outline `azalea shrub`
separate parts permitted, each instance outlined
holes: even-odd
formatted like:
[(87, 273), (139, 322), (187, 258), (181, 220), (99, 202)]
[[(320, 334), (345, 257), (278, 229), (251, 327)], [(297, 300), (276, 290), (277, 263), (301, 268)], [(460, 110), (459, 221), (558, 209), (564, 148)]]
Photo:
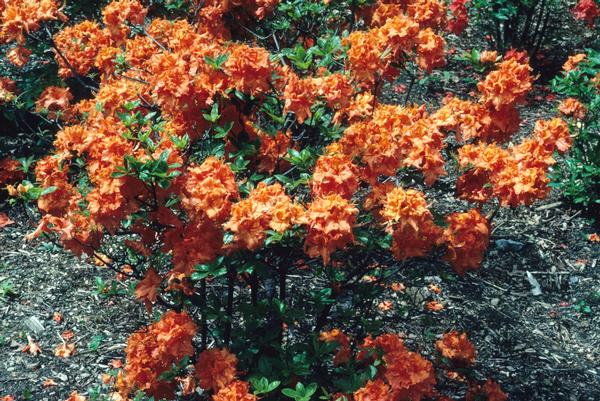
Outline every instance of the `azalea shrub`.
[[(446, 32), (456, 23), (445, 4), (439, 0), (310, 2), (272, 0), (160, 2), (149, 8), (138, 0), (119, 0), (106, 4), (98, 18), (69, 21), (57, 1), (9, 1), (2, 13), (2, 38), (26, 49), (28, 38), (52, 24), (64, 23), (49, 39), (58, 79), (42, 90), (36, 102), (37, 112), (57, 124), (51, 153), (31, 166), (32, 180), (12, 176), (7, 188), (14, 201), (35, 201), (42, 217), (29, 238), (43, 237), (134, 282), (134, 295), (156, 320), (128, 337), (125, 367), (115, 376), (113, 399), (126, 400), (138, 393), (173, 400), (177, 395), (222, 401), (267, 399), (398, 400), (445, 399), (436, 385), (444, 372), (463, 383), (468, 400), (504, 400), (508, 398), (493, 379), (481, 383), (472, 371), (477, 351), (464, 332), (449, 331), (435, 344), (438, 354), (433, 362), (406, 341), (373, 310), (390, 308), (384, 299), (405, 289), (395, 278), (399, 270), (426, 256), (461, 276), (480, 268), (489, 243), (495, 213), (499, 207), (524, 207), (549, 195), (548, 171), (573, 143), (567, 120), (557, 117), (537, 121), (527, 135), (514, 139), (521, 126), (521, 112), (535, 79), (526, 54), (514, 52), (489, 58), (490, 71), (477, 85), (477, 91), (465, 97), (449, 96), (436, 109), (417, 104), (398, 105), (381, 102), (387, 85), (409, 68), (425, 75), (445, 65)], [(449, 205), (430, 193), (442, 190), (460, 200)], [(64, 82), (75, 82), (89, 92), (75, 97)], [(16, 96), (15, 83), (4, 79), (4, 96)], [(433, 299), (424, 305), (432, 314), (444, 307)], [(15, 15), (28, 15), (26, 24)]]
[(563, 74), (554, 78), (553, 85), (555, 92), (565, 97), (558, 106), (558, 110), (569, 122), (569, 127), (575, 139), (573, 149), (563, 163), (555, 167), (553, 174), (553, 185), (560, 189), (562, 193), (576, 204), (587, 206), (597, 205), (592, 209), (598, 210), (600, 203), (600, 59), (600, 52), (589, 49), (589, 51), (571, 56), (564, 65)]

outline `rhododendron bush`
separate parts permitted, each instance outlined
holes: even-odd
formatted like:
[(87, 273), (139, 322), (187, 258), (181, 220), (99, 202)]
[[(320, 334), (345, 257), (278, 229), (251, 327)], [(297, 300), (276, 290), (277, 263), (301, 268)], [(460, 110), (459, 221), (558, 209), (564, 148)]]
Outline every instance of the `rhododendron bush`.
[(574, 203), (592, 207), (592, 210), (597, 210), (600, 203), (600, 120), (597, 116), (600, 112), (600, 52), (589, 49), (586, 53), (579, 53), (569, 57), (564, 64), (562, 73), (552, 81), (554, 92), (566, 97), (558, 104), (558, 111), (569, 123), (569, 127), (575, 139), (573, 148), (565, 162), (557, 165), (551, 175), (552, 185), (559, 188)]
[[(99, 18), (66, 22), (49, 38), (59, 79), (41, 92), (33, 108), (56, 126), (52, 152), (34, 163), (35, 183), (23, 181), (10, 159), (0, 178), (14, 198), (35, 199), (42, 217), (28, 239), (43, 237), (135, 281), (135, 296), (150, 312), (167, 310), (159, 320), (131, 335), (127, 343), (125, 368), (116, 377), (114, 399), (124, 400), (141, 391), (158, 399), (198, 393), (217, 401), (294, 398), (307, 401), (312, 395), (341, 400), (419, 400), (441, 396), (436, 386), (439, 370), (472, 367), (476, 351), (464, 333), (448, 332), (436, 345), (442, 362), (438, 368), (395, 333), (386, 333), (382, 322), (340, 313), (339, 300), (349, 299), (361, 308), (399, 286), (390, 283), (401, 261), (433, 255), (460, 275), (480, 268), (489, 242), (495, 208), (528, 206), (549, 194), (547, 171), (572, 144), (568, 123), (559, 117), (536, 121), (529, 135), (514, 139), (521, 124), (520, 112), (535, 79), (526, 56), (512, 54), (487, 60), (493, 66), (470, 96), (448, 96), (438, 108), (383, 103), (384, 87), (408, 67), (424, 75), (446, 65), (446, 30), (460, 31), (463, 4), (452, 3), (453, 18), (440, 0), (301, 2), (311, 13), (328, 12), (322, 27), (309, 27), (305, 18), (294, 14), (294, 0), (199, 1), (174, 11), (170, 20), (138, 0), (117, 0), (104, 7)], [(57, 1), (8, 1), (2, 11), (2, 38), (17, 47), (9, 57), (26, 66), (28, 37), (66, 19)], [(450, 192), (463, 201), (444, 209), (430, 193), (451, 170), (459, 172)], [(496, 382), (479, 383), (464, 372), (470, 398), (507, 399)], [(251, 34), (287, 18), (286, 37)], [(2, 102), (19, 95), (14, 82), (4, 77), (0, 85)], [(69, 84), (84, 91), (73, 94)]]

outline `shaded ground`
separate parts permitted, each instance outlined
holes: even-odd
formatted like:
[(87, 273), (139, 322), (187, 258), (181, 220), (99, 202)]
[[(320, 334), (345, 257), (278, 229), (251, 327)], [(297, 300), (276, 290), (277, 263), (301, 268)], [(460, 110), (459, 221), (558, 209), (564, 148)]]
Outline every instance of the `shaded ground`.
[[(25, 398), (29, 394), (32, 400), (65, 400), (73, 389), (86, 392), (99, 384), (99, 374), (109, 371), (109, 363), (114, 359), (122, 359), (127, 336), (147, 320), (143, 308), (129, 297), (107, 298), (103, 297), (97, 283), (98, 278), (109, 281), (114, 279), (114, 273), (86, 264), (54, 247), (37, 242), (33, 244), (25, 242), (23, 236), (32, 229), (21, 222), (0, 231), (0, 395), (11, 394)], [(68, 358), (59, 358), (54, 355), (55, 348), (62, 343), (61, 336), (69, 336), (69, 330), (74, 334), (69, 342), (75, 344), (75, 354)], [(35, 356), (20, 351), (28, 342), (28, 333), (42, 349), (41, 355)], [(37, 333), (26, 324), (36, 317), (44, 328)], [(53, 379), (58, 385), (44, 388), (42, 383), (47, 379)], [(52, 319), (56, 312), (62, 314), (62, 322), (58, 323)], [(119, 291), (127, 291), (127, 285), (120, 282)], [(12, 216), (18, 221), (20, 216)]]

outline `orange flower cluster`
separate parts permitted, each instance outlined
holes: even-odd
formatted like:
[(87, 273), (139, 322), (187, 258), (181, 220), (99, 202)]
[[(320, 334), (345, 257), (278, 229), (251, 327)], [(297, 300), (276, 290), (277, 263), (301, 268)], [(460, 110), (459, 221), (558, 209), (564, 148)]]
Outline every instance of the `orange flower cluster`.
[(342, 153), (336, 153), (334, 154), (321, 156), (317, 161), (313, 174), (311, 182), (311, 188), (313, 197), (320, 197), (332, 194), (338, 194), (346, 199), (351, 199), (359, 185), (358, 177), (360, 172), (357, 167), (348, 156)]
[(223, 248), (223, 234), (220, 228), (208, 220), (193, 220), (184, 225), (174, 216), (176, 226), (166, 231), (163, 237), (163, 244), (162, 251), (166, 253), (172, 251), (172, 260), (173, 268), (170, 273), (175, 275), (180, 274), (186, 277), (191, 276), (196, 265), (213, 261)]
[(194, 351), (192, 340), (196, 332), (196, 326), (186, 312), (179, 313), (172, 311), (167, 311), (159, 321), (150, 325), (146, 328), (133, 334), (129, 337), (125, 351), (127, 363), (124, 369), (124, 382), (120, 392), (124, 398), (134, 388), (142, 390), (158, 399), (163, 398), (174, 399), (175, 383), (166, 381), (159, 377), (165, 372), (171, 369), (173, 365), (181, 361), (184, 357), (193, 355)]
[(15, 81), (7, 77), (0, 77), (0, 104), (7, 103), (12, 101), (16, 95), (17, 89)]
[(376, 184), (380, 175), (389, 176), (394, 176), (399, 168), (412, 167), (422, 170), (427, 184), (431, 184), (441, 175), (445, 173), (444, 166), (445, 162), (441, 153), (444, 147), (443, 134), (436, 126), (437, 122), (428, 118), (423, 107), (404, 108), (400, 106), (378, 105), (375, 109), (370, 121), (358, 121), (347, 128), (339, 142), (331, 145), (328, 153), (342, 152), (352, 158), (358, 157), (365, 165), (362, 171), (363, 178), (372, 185)]
[[(465, 141), (476, 138), (489, 142), (494, 141), (504, 141), (518, 130), (520, 123), (520, 116), (516, 106), (524, 100), (526, 94), (530, 91), (533, 79), (530, 74), (531, 69), (525, 60), (514, 57), (509, 57), (507, 52), (504, 62), (500, 63), (497, 70), (490, 72), (483, 81), (479, 82), (478, 87), (481, 92), (480, 102), (476, 103), (451, 97), (444, 99), (444, 105), (433, 114), (432, 118), (440, 129), (447, 131), (455, 131), (458, 141)], [(497, 57), (496, 52), (482, 53), (485, 58), (483, 62), (495, 62)]]
[(289, 134), (281, 132), (277, 132), (274, 136), (262, 132), (258, 135), (261, 143), (258, 154), (259, 162), (257, 169), (260, 172), (271, 174), (276, 171), (283, 170), (289, 164), (283, 159), (287, 154), (291, 144), (291, 139)]
[(294, 112), (299, 123), (303, 123), (308, 118), (312, 115), (311, 107), (319, 100), (324, 101), (331, 109), (336, 110), (346, 108), (349, 104), (349, 100), (354, 93), (354, 89), (348, 77), (344, 75), (337, 73), (321, 77), (311, 77), (301, 78), (286, 68), (281, 69), (281, 73), (287, 78), (284, 90), (282, 96), (285, 102), (284, 112)]
[(387, 225), (387, 231), (392, 234), (392, 251), (396, 259), (403, 260), (412, 257), (421, 257), (429, 253), (436, 244), (440, 242), (441, 231), (434, 223), (432, 214), (427, 207), (427, 203), (422, 193), (413, 189), (406, 190), (399, 186), (388, 193), (381, 212), (382, 219)]
[(321, 332), (319, 339), (322, 341), (329, 343), (333, 342), (337, 343), (339, 348), (334, 357), (333, 362), (334, 366), (338, 366), (349, 362), (351, 357), (350, 338), (338, 328), (329, 331)]
[(560, 113), (568, 117), (572, 117), (576, 119), (583, 119), (586, 115), (587, 111), (587, 107), (580, 102), (574, 98), (566, 98), (559, 104), (558, 109)]
[(435, 392), (436, 379), (432, 363), (417, 353), (404, 350), (398, 350), (398, 351), (386, 353), (383, 357), (385, 368), (384, 378), (389, 384), (392, 390), (392, 398), (396, 400), (402, 400), (419, 401), (426, 397), (431, 397)]
[(160, 285), (162, 281), (162, 277), (157, 274), (153, 268), (149, 268), (146, 272), (145, 277), (139, 281), (135, 288), (135, 297), (140, 300), (143, 301), (148, 311), (151, 312), (152, 306), (156, 301), (158, 296), (158, 290)]
[(352, 229), (355, 223), (358, 213), (358, 209), (347, 200), (338, 194), (332, 194), (317, 198), (310, 204), (306, 213), (304, 224), (307, 224), (307, 233), (304, 245), (304, 250), (310, 257), (315, 257), (320, 255), (323, 259), (324, 264), (328, 265), (332, 254), (335, 250), (343, 249), (349, 244), (354, 243), (354, 237)]
[(408, 10), (408, 15), (416, 21), (422, 29), (427, 28), (436, 29), (434, 30), (440, 29), (446, 25), (447, 11), (445, 3), (443, 1), (435, 0), (414, 0), (409, 3), (407, 10)]
[(436, 348), (441, 355), (452, 363), (455, 367), (468, 367), (474, 364), (476, 355), (476, 350), (472, 343), (469, 341), (466, 333), (460, 333), (456, 331), (451, 331), (443, 335), (442, 339), (436, 342)]
[(218, 224), (223, 222), (229, 218), (231, 211), (232, 202), (239, 198), (239, 194), (234, 174), (226, 163), (212, 157), (208, 157), (200, 166), (194, 165), (189, 166), (183, 177), (182, 187), (181, 191), (183, 195), (181, 201), (182, 205), (187, 212), (190, 218), (197, 219), (206, 218)]
[(434, 24), (438, 14), (427, 7), (432, 4), (443, 4), (433, 0), (418, 0), (413, 8), (413, 14), (419, 21), (404, 15), (399, 15), (388, 19), (381, 27), (377, 27), (365, 32), (359, 31), (352, 32), (342, 43), (349, 45), (348, 56), (348, 68), (352, 73), (356, 81), (369, 86), (374, 84), (381, 77), (388, 79), (397, 76), (398, 70), (394, 64), (402, 64), (409, 53), (417, 51), (419, 67), (429, 71), (444, 64), (443, 53), (445, 41), (430, 29), (420, 30), (419, 20), (423, 27)]
[(436, 381), (432, 363), (424, 358), (419, 354), (408, 350), (400, 337), (394, 334), (385, 334), (375, 338), (367, 337), (362, 345), (357, 359), (364, 360), (365, 356), (372, 358), (382, 356), (384, 366), (380, 368), (376, 383), (369, 384), (355, 392), (365, 400), (375, 400), (380, 398), (371, 398), (376, 395), (383, 396), (383, 400), (419, 401), (424, 398), (434, 396)]
[(24, 67), (32, 53), (30, 50), (22, 46), (16, 46), (8, 52), (6, 56), (9, 61), (14, 65), (19, 68)]
[(469, 169), (459, 179), (457, 183), (457, 190), (462, 198), (478, 202), (484, 202), (493, 197), (497, 197), (502, 205), (514, 207), (521, 204), (527, 205), (538, 199), (545, 197), (548, 192), (546, 170), (556, 162), (552, 157), (553, 151), (564, 152), (568, 150), (572, 142), (567, 124), (561, 119), (555, 118), (548, 121), (538, 121), (535, 126), (533, 138), (524, 140), (519, 144), (505, 150), (494, 144), (466, 145), (459, 149), (459, 164), (462, 168)]
[(283, 187), (278, 183), (267, 185), (262, 181), (256, 188), (252, 190), (248, 197), (233, 205), (230, 219), (222, 227), (234, 233), (234, 247), (238, 249), (246, 249), (254, 251), (262, 246), (266, 237), (266, 232), (270, 229), (282, 233), (295, 224), (300, 224), (303, 220), (304, 210), (301, 206), (292, 202), (289, 196), (285, 194)]
[(107, 5), (102, 11), (103, 21), (112, 39), (118, 42), (126, 38), (130, 30), (125, 24), (127, 22), (136, 25), (143, 25), (147, 11), (138, 0), (115, 0)]
[(586, 55), (585, 53), (579, 53), (568, 57), (567, 61), (564, 63), (563, 67), (563, 71), (567, 73), (577, 68), (578, 64), (585, 60), (587, 56)]
[(521, 103), (525, 100), (525, 95), (531, 90), (533, 78), (531, 74), (532, 69), (529, 65), (520, 63), (513, 58), (509, 58), (498, 65), (498, 68), (487, 75), (484, 81), (480, 82), (477, 86), (482, 95), (483, 102), (487, 105), (493, 105), (494, 109), (499, 111), (506, 107)]
[(364, 386), (357, 390), (353, 393), (354, 401), (391, 401), (392, 399), (391, 390), (389, 385), (385, 383), (382, 379), (377, 379), (373, 381), (369, 380)]
[(67, 78), (75, 74), (84, 75), (88, 74), (94, 66), (95, 59), (99, 49), (110, 44), (109, 35), (99, 27), (97, 23), (90, 21), (84, 21), (80, 23), (64, 29), (54, 36), (54, 41), (57, 49), (56, 59), (59, 65), (59, 76), (63, 78)]
[(63, 14), (59, 8), (59, 3), (55, 0), (3, 0), (0, 6), (0, 43), (4, 43), (12, 41), (16, 41), (20, 44), (24, 44), (27, 34), (34, 32), (40, 29), (41, 23), (45, 21), (58, 20), (66, 21), (67, 17)]
[(242, 44), (240, 45), (235, 45), (231, 48), (229, 57), (224, 66), (225, 71), (229, 77), (230, 85), (234, 86), (239, 91), (253, 95), (268, 91), (272, 71), (273, 67), (269, 59), (269, 53), (264, 49), (256, 47), (251, 47)]
[(212, 396), (212, 401), (257, 401), (258, 397), (250, 393), (249, 384), (246, 382), (237, 380), (233, 382), (227, 386), (223, 388), (217, 393)]
[(4, 189), (8, 184), (12, 184), (23, 179), (25, 175), (21, 167), (21, 163), (13, 157), (6, 157), (0, 160), (0, 189)]
[(446, 219), (448, 225), (444, 232), (444, 237), (447, 244), (447, 251), (446, 258), (458, 274), (463, 275), (467, 270), (479, 268), (486, 250), (489, 242), (490, 228), (487, 219), (481, 215), (477, 209), (473, 209), (465, 213), (454, 213), (448, 216)]
[(70, 113), (70, 102), (73, 98), (73, 97), (68, 88), (64, 88), (53, 86), (49, 86), (43, 91), (36, 102), (36, 112), (41, 113), (46, 113), (49, 119), (67, 118)]
[(206, 390), (212, 390), (215, 394), (235, 381), (237, 373), (237, 359), (235, 355), (231, 353), (226, 349), (215, 349), (207, 349), (199, 354), (195, 367), (195, 370), (200, 382), (200, 386)]

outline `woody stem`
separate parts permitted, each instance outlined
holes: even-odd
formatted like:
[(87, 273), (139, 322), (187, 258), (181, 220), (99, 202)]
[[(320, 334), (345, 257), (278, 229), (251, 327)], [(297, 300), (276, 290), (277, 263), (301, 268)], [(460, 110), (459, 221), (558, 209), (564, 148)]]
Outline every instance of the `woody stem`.
[(230, 265), (228, 275), (228, 290), (227, 297), (226, 314), (227, 318), (224, 335), (224, 341), (226, 346), (229, 346), (231, 338), (232, 325), (233, 317), (233, 308), (234, 288), (234, 284), (236, 273), (235, 266)]

